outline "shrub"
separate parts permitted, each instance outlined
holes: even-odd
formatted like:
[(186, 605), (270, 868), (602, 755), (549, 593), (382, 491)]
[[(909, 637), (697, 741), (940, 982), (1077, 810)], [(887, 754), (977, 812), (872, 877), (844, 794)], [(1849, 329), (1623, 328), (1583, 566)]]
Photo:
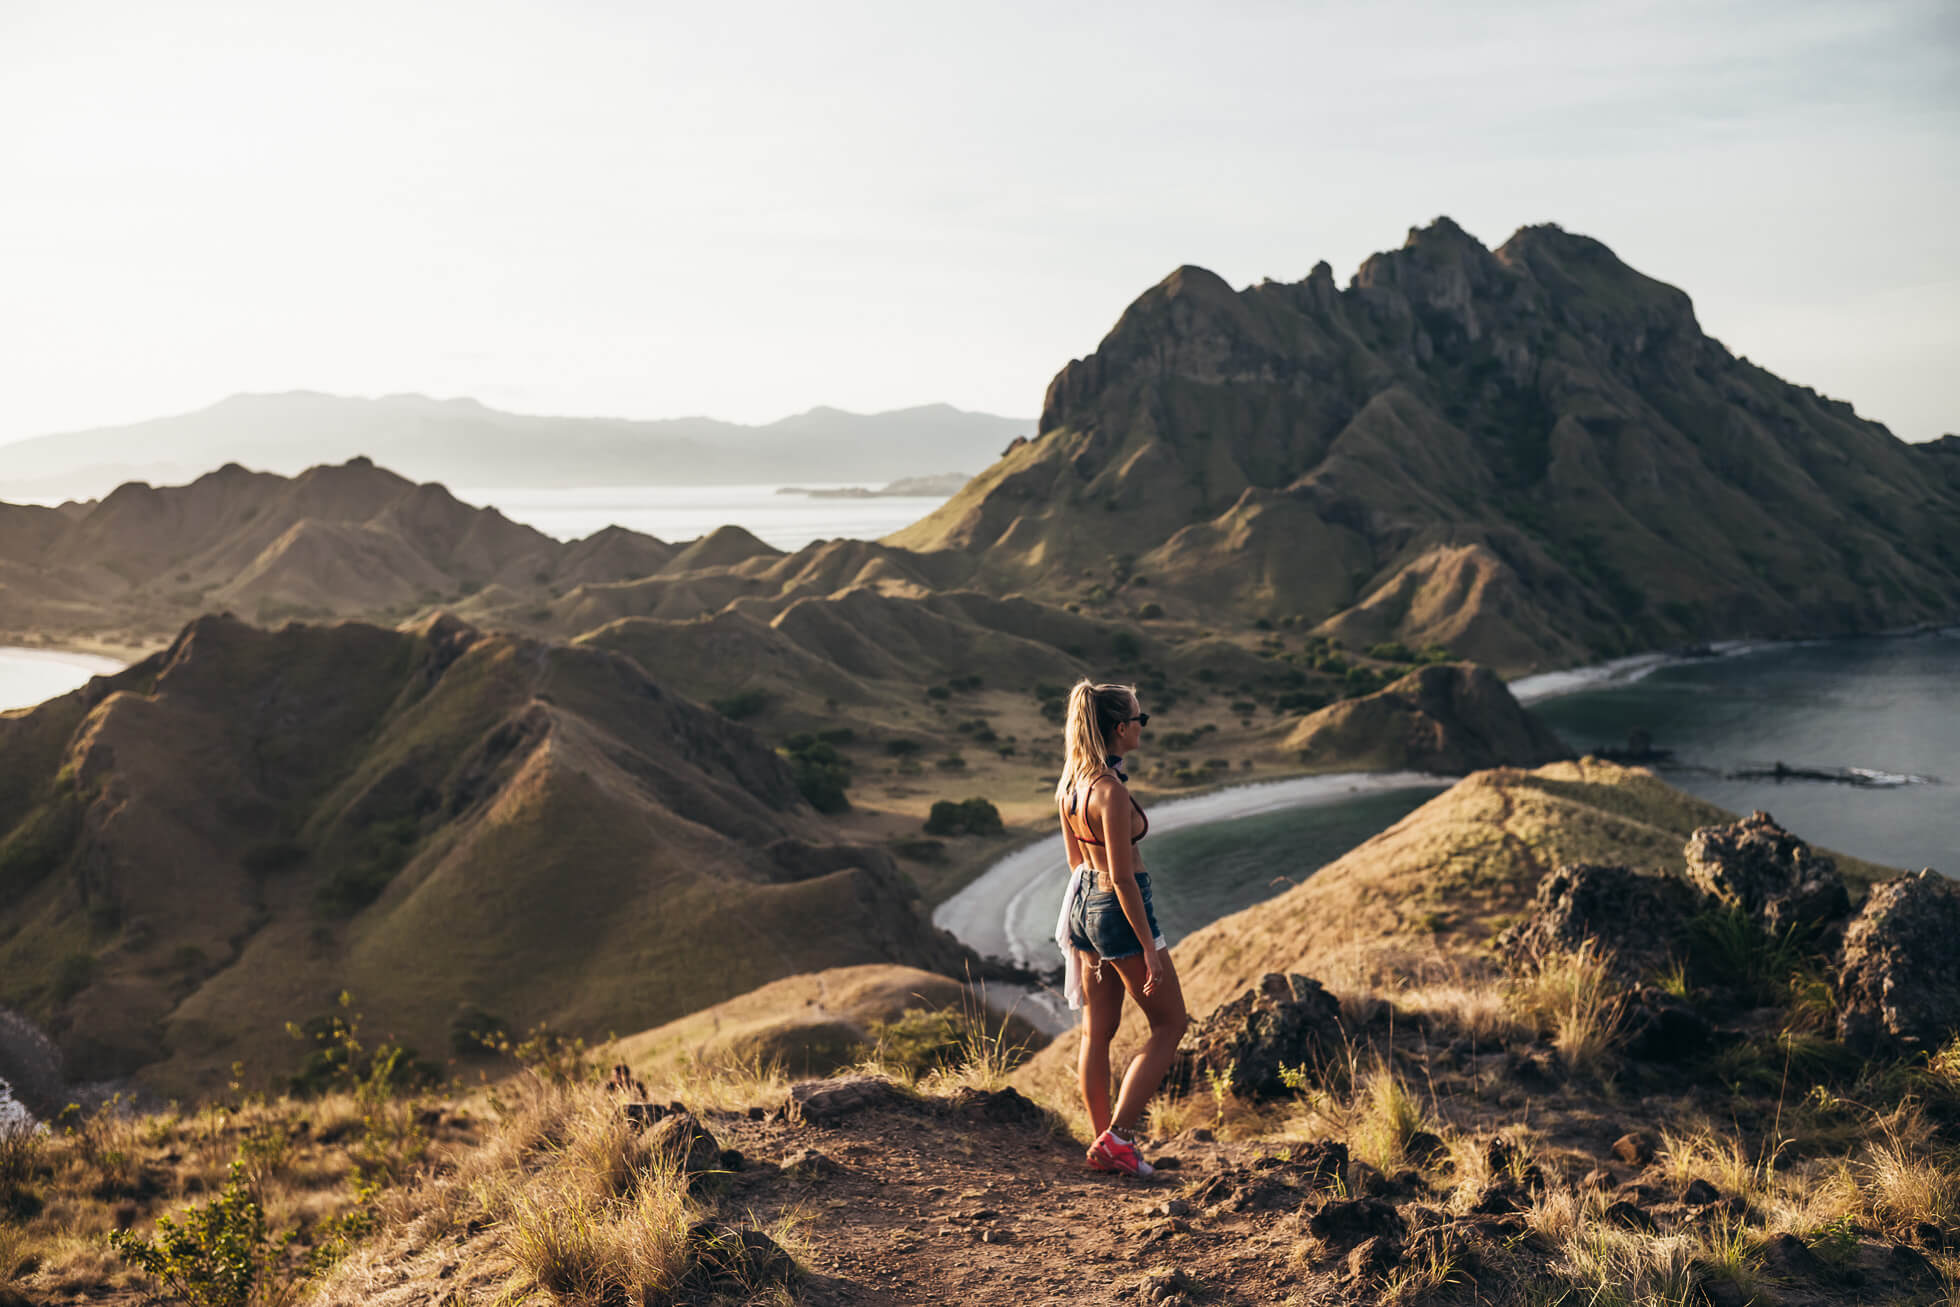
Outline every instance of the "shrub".
[(845, 792), (851, 780), (850, 764), (828, 740), (808, 733), (800, 733), (790, 737), (783, 748), (790, 761), (793, 779), (800, 793), (819, 812), (833, 814), (849, 810), (850, 804)]
[(197, 1307), (248, 1307), (261, 1277), (269, 1269), (274, 1249), (267, 1236), (264, 1209), (247, 1182), (243, 1160), (230, 1163), (228, 1183), (215, 1199), (186, 1209), (177, 1218), (159, 1217), (154, 1240), (121, 1229), (108, 1235), (112, 1247), (124, 1259), (160, 1281), (180, 1299)]
[(1416, 657), (1406, 645), (1398, 641), (1386, 641), (1371, 646), (1366, 650), (1367, 656), (1383, 661), (1406, 663), (1415, 661)]
[(935, 802), (924, 826), (926, 833), (932, 835), (969, 834), (980, 835), (1000, 834), (1005, 827), (996, 807), (988, 799), (976, 797), (960, 802), (945, 800)]
[(1136, 617), (1140, 620), (1153, 620), (1161, 618), (1164, 612), (1161, 604), (1153, 601), (1141, 605), (1136, 612)]
[(508, 1035), (505, 1021), (474, 1004), (465, 1002), (451, 1019), (449, 1027), (449, 1041), (453, 1052), (463, 1055), (480, 1053), (494, 1046), (499, 1037)]
[(1142, 646), (1136, 635), (1127, 631), (1119, 631), (1111, 639), (1112, 656), (1121, 664), (1133, 663), (1141, 656)]
[(944, 685), (934, 685), (927, 687), (925, 693), (927, 698), (933, 700), (945, 700), (951, 697), (951, 689)]
[(709, 707), (730, 720), (739, 721), (761, 714), (769, 705), (772, 698), (767, 692), (759, 689), (750, 689), (728, 696), (711, 700)]

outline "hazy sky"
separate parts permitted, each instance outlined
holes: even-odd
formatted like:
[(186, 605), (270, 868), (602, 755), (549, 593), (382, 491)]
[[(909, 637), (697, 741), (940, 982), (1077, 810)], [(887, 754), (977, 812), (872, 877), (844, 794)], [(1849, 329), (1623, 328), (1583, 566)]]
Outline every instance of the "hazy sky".
[(1299, 278), (1324, 257), (1344, 284), (1360, 260), (1444, 212), (1492, 246), (1523, 224), (1549, 220), (1602, 239), (1633, 266), (1690, 292), (1705, 329), (1777, 373), (1843, 398), (1911, 440), (1960, 427), (1960, 4), (1949, 0), (1744, 3), (1003, 4), (497, 3), (0, 0), (0, 440), (187, 410), (243, 389), (468, 395), (517, 411), (768, 420), (821, 403), (868, 411), (933, 401), (1032, 416), (1054, 371), (1093, 348), (1129, 301), (1180, 263), (1204, 264), (1234, 283)]

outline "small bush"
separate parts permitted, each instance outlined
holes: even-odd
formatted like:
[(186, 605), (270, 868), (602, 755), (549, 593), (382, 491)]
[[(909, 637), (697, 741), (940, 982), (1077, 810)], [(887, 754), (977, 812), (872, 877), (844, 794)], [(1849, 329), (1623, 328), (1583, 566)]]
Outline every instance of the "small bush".
[(261, 1279), (269, 1269), (275, 1249), (267, 1236), (265, 1211), (248, 1184), (242, 1159), (230, 1163), (228, 1184), (212, 1201), (185, 1209), (177, 1218), (159, 1217), (153, 1240), (120, 1229), (108, 1235), (112, 1247), (125, 1260), (163, 1283), (168, 1290), (194, 1307), (249, 1307)]
[(1129, 664), (1134, 662), (1142, 655), (1142, 646), (1137, 636), (1127, 631), (1119, 631), (1111, 639), (1111, 647), (1112, 655), (1119, 664)]
[(799, 733), (790, 737), (783, 748), (790, 761), (794, 781), (803, 797), (821, 813), (831, 814), (847, 811), (851, 806), (845, 792), (851, 780), (851, 765), (826, 738), (806, 733)]
[(961, 802), (945, 800), (935, 802), (923, 828), (928, 835), (945, 835), (964, 834), (985, 835), (1000, 834), (1005, 828), (996, 806), (984, 798), (975, 797)]
[(905, 738), (894, 738), (885, 742), (885, 752), (890, 756), (900, 758), (907, 758), (918, 754), (922, 748), (919, 742)]
[(772, 695), (760, 689), (750, 689), (728, 696), (711, 700), (710, 708), (731, 721), (740, 721), (759, 715), (767, 709), (772, 701)]
[(1153, 601), (1141, 605), (1136, 612), (1137, 619), (1146, 621), (1159, 619), (1163, 617), (1164, 611), (1160, 603)]
[(1416, 661), (1416, 656), (1404, 643), (1397, 641), (1386, 641), (1371, 646), (1366, 650), (1367, 656), (1384, 661), (1403, 663)]
[(449, 1027), (449, 1039), (452, 1052), (462, 1055), (477, 1054), (495, 1046), (498, 1038), (507, 1035), (507, 1025), (502, 1019), (474, 1004), (465, 1002), (451, 1019)]
[(963, 756), (956, 753), (944, 756), (936, 761), (935, 766), (941, 770), (952, 771), (963, 771), (966, 766)]

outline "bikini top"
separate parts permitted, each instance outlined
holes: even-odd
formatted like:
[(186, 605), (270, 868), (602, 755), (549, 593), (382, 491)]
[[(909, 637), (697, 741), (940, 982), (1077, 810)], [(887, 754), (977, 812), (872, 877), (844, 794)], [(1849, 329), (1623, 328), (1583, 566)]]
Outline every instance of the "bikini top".
[[(1105, 842), (1087, 831), (1086, 822), (1082, 822), (1082, 828), (1078, 829), (1074, 823), (1069, 823), (1069, 827), (1079, 843), (1102, 846)], [(1144, 822), (1144, 830), (1133, 837), (1132, 844), (1139, 842), (1148, 834), (1149, 820), (1147, 815), (1136, 801), (1133, 795), (1129, 795), (1133, 810)], [(1068, 815), (1072, 817), (1077, 814), (1077, 802), (1075, 794), (1071, 792)], [(1091, 788), (1101, 780), (1107, 778), (1107, 773), (1091, 782)]]

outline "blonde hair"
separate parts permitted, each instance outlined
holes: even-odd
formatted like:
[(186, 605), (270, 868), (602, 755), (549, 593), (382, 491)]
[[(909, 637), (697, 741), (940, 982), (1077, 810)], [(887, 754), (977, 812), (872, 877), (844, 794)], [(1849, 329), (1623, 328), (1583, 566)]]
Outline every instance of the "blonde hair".
[(1104, 772), (1113, 739), (1119, 726), (1134, 713), (1137, 700), (1134, 686), (1123, 684), (1094, 684), (1085, 678), (1076, 683), (1069, 692), (1064, 730), (1065, 757), (1056, 789), (1057, 803), (1063, 803), (1080, 784)]

